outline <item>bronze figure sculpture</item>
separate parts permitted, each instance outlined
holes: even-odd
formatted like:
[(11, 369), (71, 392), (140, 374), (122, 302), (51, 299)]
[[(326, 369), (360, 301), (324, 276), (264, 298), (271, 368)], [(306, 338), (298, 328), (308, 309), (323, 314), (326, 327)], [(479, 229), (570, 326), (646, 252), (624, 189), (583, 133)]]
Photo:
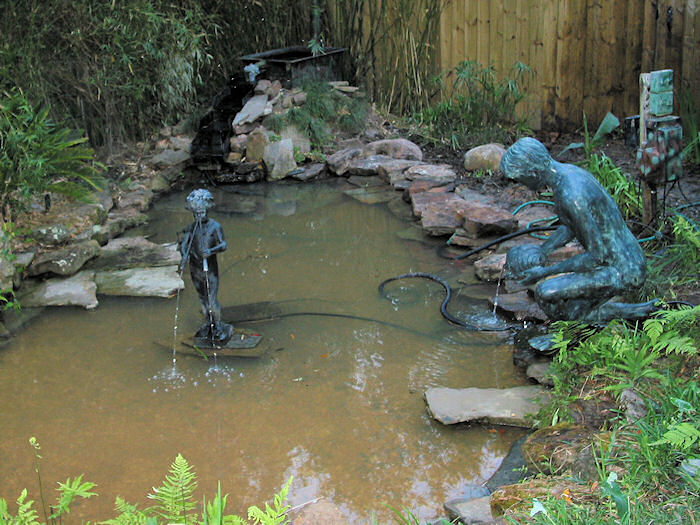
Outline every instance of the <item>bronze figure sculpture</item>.
[(197, 344), (208, 346), (225, 344), (233, 333), (233, 325), (221, 322), (221, 307), (217, 298), (219, 285), (218, 264), (216, 254), (225, 251), (227, 247), (222, 228), (218, 222), (208, 217), (208, 210), (214, 206), (213, 196), (207, 189), (198, 189), (188, 194), (186, 208), (193, 213), (195, 221), (187, 227), (179, 246), (181, 255), (180, 272), (184, 270), (185, 265), (189, 262), (191, 279), (199, 298), (205, 321), (196, 333), (195, 340)]
[[(638, 242), (625, 223), (615, 202), (591, 173), (575, 165), (562, 163), (553, 159), (543, 144), (532, 138), (522, 138), (508, 149), (501, 160), (500, 169), (507, 177), (522, 183), (532, 190), (539, 190), (545, 187), (551, 188), (556, 210), (561, 224), (541, 246), (531, 245), (511, 248), (507, 255), (506, 269), (524, 285), (536, 285), (534, 292), (536, 301), (551, 320), (577, 320), (594, 323), (606, 322), (615, 318), (644, 318), (657, 310), (656, 301), (637, 303), (617, 302), (615, 297), (637, 289), (643, 284), (646, 274), (646, 261)], [(552, 265), (546, 265), (547, 255), (574, 239), (582, 245), (584, 252)]]

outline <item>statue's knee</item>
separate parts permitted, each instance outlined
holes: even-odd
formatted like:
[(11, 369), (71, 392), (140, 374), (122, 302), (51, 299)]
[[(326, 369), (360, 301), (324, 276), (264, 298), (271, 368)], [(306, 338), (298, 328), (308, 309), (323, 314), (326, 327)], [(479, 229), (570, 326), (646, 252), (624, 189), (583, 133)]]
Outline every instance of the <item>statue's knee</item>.
[(558, 288), (554, 286), (549, 285), (548, 282), (544, 282), (536, 287), (534, 292), (535, 298), (538, 303), (550, 303), (554, 302), (557, 298), (558, 292)]

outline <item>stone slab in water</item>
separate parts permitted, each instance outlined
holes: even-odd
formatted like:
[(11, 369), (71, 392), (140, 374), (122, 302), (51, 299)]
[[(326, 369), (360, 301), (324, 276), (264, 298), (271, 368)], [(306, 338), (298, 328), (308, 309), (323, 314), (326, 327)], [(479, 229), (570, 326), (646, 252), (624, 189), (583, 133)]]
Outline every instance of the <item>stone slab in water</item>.
[(532, 422), (525, 416), (537, 413), (541, 407), (537, 400), (544, 399), (547, 395), (546, 390), (538, 385), (514, 387), (506, 389), (490, 388), (466, 388), (462, 389), (446, 388), (430, 388), (425, 393), (425, 398), (428, 406), (428, 410), (432, 417), (444, 424), (452, 424), (475, 421), (501, 425), (514, 426), (527, 428), (532, 427)]
[(264, 352), (264, 348), (258, 347), (263, 337), (261, 334), (249, 334), (238, 331), (223, 345), (213, 345), (208, 341), (197, 337), (193, 338), (194, 344), (182, 341), (183, 346), (188, 349), (188, 353), (205, 357), (217, 356), (246, 357), (260, 357)]
[(450, 520), (459, 520), (454, 522), (470, 525), (473, 524), (487, 524), (494, 523), (495, 518), (492, 514), (488, 495), (483, 497), (471, 499), (454, 499), (444, 503), (444, 507)]
[(112, 271), (98, 271), (95, 275), (98, 293), (107, 295), (153, 297), (169, 297), (173, 295), (180, 289), (184, 289), (184, 282), (177, 271), (177, 266), (163, 266), (148, 268), (135, 268)]

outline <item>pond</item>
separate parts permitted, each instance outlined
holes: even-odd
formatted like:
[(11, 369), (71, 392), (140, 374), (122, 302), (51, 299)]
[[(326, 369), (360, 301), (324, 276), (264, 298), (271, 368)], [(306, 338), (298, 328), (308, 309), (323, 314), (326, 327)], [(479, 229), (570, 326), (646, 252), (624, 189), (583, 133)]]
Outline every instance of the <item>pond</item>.
[[(335, 503), (352, 523), (392, 522), (385, 504), (410, 510), (423, 521), (443, 515), (443, 502), (460, 495), (465, 486), (489, 479), (521, 430), (477, 425), (442, 426), (427, 415), (423, 394), (428, 387), (511, 387), (527, 382), (514, 366), (506, 332), (471, 332), (445, 322), (438, 309), (444, 292), (437, 283), (420, 279), (400, 280), (388, 286), (392, 301), (380, 296), (376, 287), (384, 279), (410, 271), (427, 271), (441, 275), (456, 287), (450, 312), (463, 318), (490, 312), (485, 300), (495, 288), (474, 281), (458, 286), (457, 279), (471, 264), (441, 259), (436, 252), (438, 241), (411, 239), (412, 224), (392, 210), (409, 207), (404, 203), (366, 205), (344, 194), (345, 182), (238, 186), (212, 190), (217, 206), (210, 215), (222, 224), (230, 248), (220, 256), (220, 300), (227, 315), (237, 314), (235, 319), (269, 317), (270, 311), (288, 315), (236, 325), (262, 333), (264, 354), (259, 358), (221, 357), (206, 359), (173, 351), (176, 299), (99, 297), (99, 307), (92, 311), (66, 307), (49, 309), (0, 351), (0, 407), (3, 429), (0, 445), (0, 495), (13, 502), (24, 486), (36, 501), (40, 499), (29, 438), (35, 435), (42, 447), (40, 469), (47, 498), (53, 502), (55, 483), (80, 474), (97, 484), (98, 497), (75, 506), (70, 521), (111, 519), (116, 495), (148, 507), (147, 493), (160, 483), (178, 452), (194, 467), (199, 483), (198, 498), (214, 496), (219, 480), (231, 513), (244, 514), (249, 505), (262, 505), (293, 475), (289, 501), (295, 506), (321, 496)], [(187, 192), (168, 195), (155, 204), (148, 227), (130, 234), (144, 234), (157, 243), (172, 242), (193, 217), (184, 208)], [(177, 314), (177, 338), (191, 336), (202, 321), (197, 297), (187, 275)]]

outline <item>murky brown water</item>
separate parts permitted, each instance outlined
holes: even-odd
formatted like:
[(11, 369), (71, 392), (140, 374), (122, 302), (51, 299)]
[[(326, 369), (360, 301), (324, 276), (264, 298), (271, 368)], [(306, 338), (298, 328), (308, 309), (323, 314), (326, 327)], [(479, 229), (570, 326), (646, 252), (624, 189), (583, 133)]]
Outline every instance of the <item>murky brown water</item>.
[[(396, 234), (410, 226), (390, 212), (386, 205), (361, 205), (330, 184), (246, 188), (249, 195), (214, 192), (219, 205), (211, 215), (223, 225), (230, 249), (220, 257), (220, 302), (225, 306), (271, 301), (285, 312), (329, 312), (356, 315), (396, 324), (408, 329), (348, 318), (297, 316), (246, 326), (263, 333), (266, 352), (260, 359), (222, 358), (214, 361), (171, 353), (176, 300), (100, 297), (100, 306), (92, 312), (70, 307), (48, 310), (0, 352), (0, 412), (3, 418), (0, 445), (0, 495), (13, 502), (24, 486), (35, 501), (39, 497), (28, 439), (34, 435), (42, 445), (41, 477), (52, 499), (56, 482), (80, 474), (97, 483), (98, 497), (74, 507), (70, 522), (111, 518), (116, 495), (147, 507), (146, 494), (160, 482), (178, 452), (194, 466), (200, 485), (199, 495), (213, 496), (218, 480), (228, 497), (228, 511), (243, 514), (250, 504), (263, 504), (293, 475), (290, 503), (296, 505), (321, 496), (337, 504), (353, 523), (392, 522), (384, 503), (410, 509), (423, 520), (442, 515), (443, 501), (458, 496), (465, 484), (484, 482), (494, 471), (520, 431), (482, 426), (442, 426), (427, 415), (422, 394), (427, 387), (510, 387), (524, 382), (511, 363), (511, 352), (502, 334), (468, 332), (449, 324), (438, 314), (443, 291), (437, 284), (422, 280), (401, 281), (391, 288), (402, 300), (395, 305), (377, 295), (379, 281), (407, 271), (429, 271), (451, 279), (469, 263), (452, 263), (437, 257), (434, 245), (400, 239)], [(186, 193), (159, 200), (146, 232), (154, 242), (170, 242), (192, 219), (183, 207)], [(180, 299), (178, 334), (192, 334), (200, 322), (198, 300), (188, 280)], [(481, 300), (494, 289), (475, 285), (459, 290), (450, 311), (461, 316), (487, 309)]]

